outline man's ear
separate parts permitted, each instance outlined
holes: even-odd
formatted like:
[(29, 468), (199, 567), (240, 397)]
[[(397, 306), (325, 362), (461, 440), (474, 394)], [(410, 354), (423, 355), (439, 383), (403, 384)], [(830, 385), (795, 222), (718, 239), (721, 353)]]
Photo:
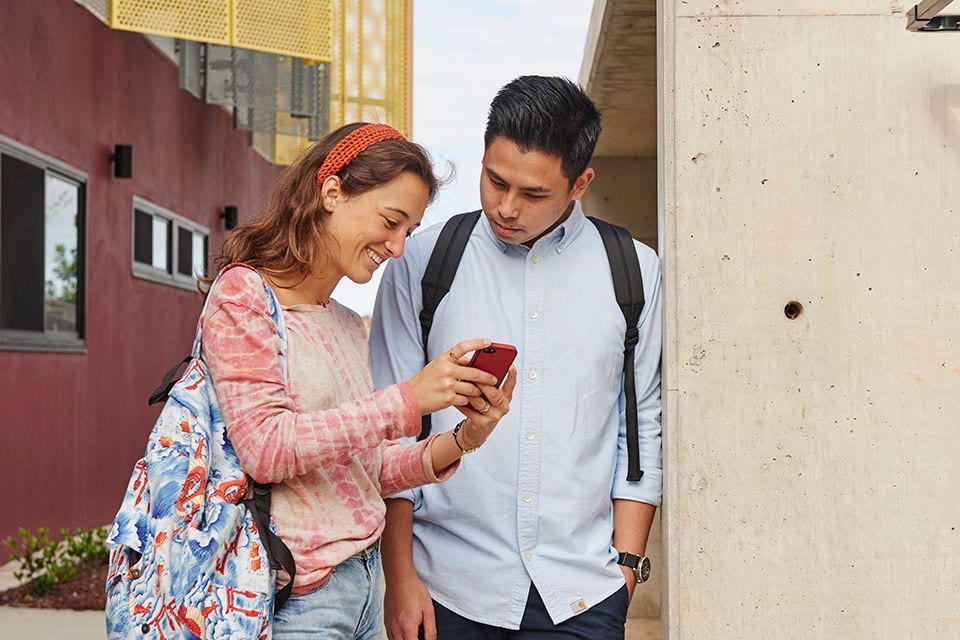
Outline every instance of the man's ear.
[(320, 188), (321, 198), (321, 203), (325, 211), (332, 213), (335, 209), (338, 203), (342, 201), (344, 197), (339, 177), (335, 175), (329, 176), (325, 179)]
[(593, 180), (595, 176), (595, 173), (593, 169), (588, 167), (574, 182), (571, 197), (575, 200), (581, 199), (586, 189)]

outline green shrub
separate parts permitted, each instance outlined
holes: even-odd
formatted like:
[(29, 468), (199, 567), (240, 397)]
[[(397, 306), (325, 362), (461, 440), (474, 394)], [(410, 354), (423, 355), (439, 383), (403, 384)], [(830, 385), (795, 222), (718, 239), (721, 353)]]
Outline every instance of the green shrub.
[(22, 584), (29, 584), (34, 595), (42, 595), (48, 592), (54, 585), (74, 578), (77, 572), (76, 566), (80, 561), (92, 560), (106, 562), (108, 553), (104, 543), (109, 532), (107, 527), (91, 529), (75, 529), (72, 533), (66, 528), (60, 530), (61, 540), (50, 540), (48, 527), (40, 527), (35, 535), (25, 528), (20, 528), (20, 541), (10, 535), (5, 542), (14, 550), (10, 557), (19, 564), (19, 569), (13, 572), (14, 577)]

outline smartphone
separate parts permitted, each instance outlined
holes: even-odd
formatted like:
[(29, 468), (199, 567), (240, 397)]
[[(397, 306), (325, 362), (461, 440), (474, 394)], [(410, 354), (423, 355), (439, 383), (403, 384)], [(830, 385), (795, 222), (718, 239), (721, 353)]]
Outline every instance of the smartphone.
[(497, 378), (496, 386), (500, 387), (507, 373), (509, 368), (517, 355), (517, 349), (512, 345), (493, 342), (490, 346), (475, 351), (468, 365), (492, 374)]

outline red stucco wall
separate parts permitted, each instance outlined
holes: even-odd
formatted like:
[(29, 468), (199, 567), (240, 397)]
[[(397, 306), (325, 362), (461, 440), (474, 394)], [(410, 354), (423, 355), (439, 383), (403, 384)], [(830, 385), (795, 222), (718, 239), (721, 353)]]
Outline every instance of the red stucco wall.
[[(86, 354), (0, 351), (0, 483), (7, 498), (0, 501), (0, 539), (20, 527), (89, 527), (108, 523), (116, 512), (133, 463), (142, 453), (158, 407), (147, 407), (146, 399), (168, 367), (188, 353), (202, 300), (199, 294), (134, 278), (131, 272), (131, 207), (134, 194), (201, 223), (211, 229), (210, 248), (215, 254), (225, 236), (219, 212), (227, 203), (240, 206), (241, 220), (253, 216), (266, 197), (277, 170), (246, 145), (246, 133), (232, 129), (231, 115), (178, 89), (178, 68), (142, 35), (111, 30), (71, 0), (5, 0), (0, 3), (0, 134), (89, 173), (87, 200)], [(134, 178), (127, 180), (112, 178), (107, 154), (117, 142), (134, 145)]]

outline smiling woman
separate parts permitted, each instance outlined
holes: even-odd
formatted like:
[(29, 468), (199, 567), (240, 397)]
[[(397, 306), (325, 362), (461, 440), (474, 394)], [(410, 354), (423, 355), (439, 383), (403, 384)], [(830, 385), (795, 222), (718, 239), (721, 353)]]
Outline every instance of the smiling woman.
[(368, 282), (377, 268), (387, 259), (402, 256), (405, 240), (420, 223), (430, 194), (427, 185), (412, 172), (404, 172), (385, 184), (353, 197), (346, 194), (335, 176), (326, 178), (321, 188), (324, 207), (330, 213), (327, 230), (337, 241), (336, 251), (331, 257), (331, 268), (326, 275), (327, 282), (323, 284), (323, 300), (327, 300), (337, 282), (344, 276), (357, 283)]
[[(279, 584), (293, 593), (272, 619), (272, 637), (282, 640), (334, 628), (358, 629), (354, 638), (381, 638), (379, 537), (384, 525), (384, 496), (450, 477), (458, 467), (462, 442), (479, 447), (509, 408), (517, 372), (511, 371), (501, 389), (493, 375), (459, 362), (468, 353), (491, 345), (488, 339), (466, 340), (454, 345), (408, 380), (374, 392), (369, 366), (365, 326), (357, 314), (329, 297), (340, 279), (366, 283), (387, 259), (402, 255), (407, 237), (419, 224), (439, 185), (426, 152), (387, 125), (358, 123), (341, 127), (316, 143), (277, 179), (269, 205), (261, 216), (234, 229), (216, 261), (220, 273), (209, 281), (200, 334), (200, 361), (187, 369), (205, 366), (224, 418), (226, 434), (244, 473), (258, 483), (271, 486), (270, 513), (280, 538), (293, 554), (295, 567), (278, 575)], [(422, 415), (455, 406), (465, 417), (457, 438), (447, 431), (413, 444), (397, 444), (397, 438), (419, 434)], [(120, 610), (142, 603), (119, 592), (108, 597)], [(211, 607), (187, 613), (205, 618)]]

